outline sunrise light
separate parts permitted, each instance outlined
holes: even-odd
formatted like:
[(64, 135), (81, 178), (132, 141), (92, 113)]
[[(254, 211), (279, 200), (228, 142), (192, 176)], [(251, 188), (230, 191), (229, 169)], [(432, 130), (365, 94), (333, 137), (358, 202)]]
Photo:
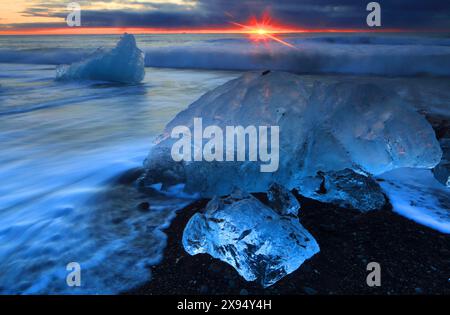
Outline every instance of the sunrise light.
[[(288, 47), (295, 48), (293, 45), (283, 40), (275, 34), (291, 33), (293, 31), (286, 27), (281, 27), (274, 23), (271, 17), (266, 13), (260, 21), (253, 16), (248, 24), (243, 24), (235, 22), (230, 23), (234, 25), (240, 27), (243, 34), (248, 34), (250, 39), (255, 42), (263, 42), (274, 41), (279, 43)], [(298, 33), (303, 31), (301, 30), (297, 30)]]

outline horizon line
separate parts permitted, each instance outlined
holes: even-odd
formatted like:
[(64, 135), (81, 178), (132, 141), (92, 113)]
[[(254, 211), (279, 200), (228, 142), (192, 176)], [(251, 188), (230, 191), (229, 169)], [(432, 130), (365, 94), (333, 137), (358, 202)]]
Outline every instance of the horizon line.
[[(252, 32), (239, 28), (179, 28), (175, 29), (169, 28), (126, 27), (52, 27), (50, 28), (35, 28), (7, 30), (0, 30), (0, 36), (37, 35), (116, 35), (126, 33), (130, 33), (138, 35), (181, 34), (248, 34)], [(277, 34), (289, 34), (312, 33), (368, 33), (419, 32), (444, 32), (441, 30), (423, 30), (401, 29), (347, 29), (332, 28), (318, 29), (296, 28), (278, 28), (271, 29), (270, 33)]]

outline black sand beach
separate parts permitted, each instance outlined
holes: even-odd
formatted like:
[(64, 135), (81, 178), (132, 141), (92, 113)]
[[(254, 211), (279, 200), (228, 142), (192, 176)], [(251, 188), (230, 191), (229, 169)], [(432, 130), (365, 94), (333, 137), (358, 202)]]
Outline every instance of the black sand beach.
[[(166, 232), (168, 236), (168, 242), (162, 262), (151, 270), (152, 280), (144, 285), (124, 294), (141, 294), (156, 295), (165, 294), (188, 295), (194, 294), (217, 295), (258, 295), (299, 294), (303, 295), (330, 294), (450, 294), (450, 236), (430, 229), (393, 213), (389, 205), (379, 210), (364, 214), (354, 210), (345, 209), (297, 196), (301, 204), (300, 217), (301, 223), (315, 238), (320, 246), (321, 251), (302, 265), (299, 269), (282, 279), (271, 287), (264, 289), (257, 283), (247, 282), (230, 266), (208, 255), (191, 256), (184, 251), (181, 241), (183, 230), (190, 217), (206, 205), (207, 200), (198, 201), (180, 211)], [(370, 287), (365, 283), (368, 273), (366, 269), (368, 262), (378, 262), (381, 266), (381, 287)], [(264, 201), (265, 195), (256, 196)]]

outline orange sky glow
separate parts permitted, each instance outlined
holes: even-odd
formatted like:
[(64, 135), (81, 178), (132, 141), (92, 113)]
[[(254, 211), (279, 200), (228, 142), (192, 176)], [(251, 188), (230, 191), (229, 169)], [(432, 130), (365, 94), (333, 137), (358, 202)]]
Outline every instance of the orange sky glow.
[[(152, 28), (126, 27), (63, 27), (61, 28), (40, 28), (0, 30), (0, 35), (96, 35), (117, 34), (121, 34), (125, 32), (136, 34), (255, 34), (259, 31), (255, 29), (251, 29), (239, 27), (202, 29), (191, 28), (193, 29), (181, 28), (174, 29)], [(267, 32), (271, 34), (309, 33), (350, 33), (367, 32), (367, 29), (313, 29), (287, 28), (279, 27), (268, 30)], [(382, 32), (399, 32), (402, 30), (394, 29), (383, 29)]]

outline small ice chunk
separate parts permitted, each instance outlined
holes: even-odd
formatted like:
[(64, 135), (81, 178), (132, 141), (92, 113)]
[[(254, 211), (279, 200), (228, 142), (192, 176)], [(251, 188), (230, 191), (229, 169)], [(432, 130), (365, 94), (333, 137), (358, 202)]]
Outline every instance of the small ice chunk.
[(115, 82), (122, 83), (138, 83), (142, 81), (145, 75), (144, 60), (144, 53), (137, 47), (135, 38), (133, 35), (125, 33), (115, 47), (109, 50), (99, 49), (93, 54), (84, 60), (68, 65), (57, 66), (56, 75), (56, 80), (94, 80)]
[(449, 138), (443, 138), (440, 140), (440, 144), (443, 151), (443, 156), (441, 162), (433, 169), (433, 173), (436, 179), (443, 184), (448, 187), (450, 187), (450, 136), (449, 134)]
[(281, 215), (289, 215), (298, 216), (298, 212), (300, 208), (300, 205), (296, 197), (288, 190), (283, 186), (277, 183), (272, 183), (269, 188), (267, 194), (269, 202), (269, 206), (273, 209), (277, 211)]
[[(258, 281), (265, 287), (272, 285), (285, 276), (300, 267), (303, 262), (319, 252), (319, 246), (313, 237), (300, 223), (297, 217), (290, 215), (282, 215), (264, 204), (250, 194), (234, 191), (229, 197), (221, 198), (215, 197), (208, 204), (203, 213), (196, 213), (189, 221), (185, 228), (182, 241), (185, 250), (191, 255), (206, 253), (227, 263), (234, 267), (240, 275), (248, 281)], [(272, 196), (274, 200), (283, 201), (286, 196)], [(279, 204), (281, 209), (294, 209), (290, 204), (286, 206)], [(276, 189), (284, 195), (286, 191)], [(271, 194), (276, 194), (274, 189)]]
[(324, 202), (336, 204), (342, 207), (355, 209), (364, 212), (381, 209), (386, 204), (386, 199), (380, 186), (373, 178), (356, 173), (350, 169), (345, 169), (341, 171), (323, 173), (320, 171), (317, 177), (320, 178), (320, 182), (314, 177), (315, 183), (308, 182), (300, 189), (300, 193), (305, 196)]

